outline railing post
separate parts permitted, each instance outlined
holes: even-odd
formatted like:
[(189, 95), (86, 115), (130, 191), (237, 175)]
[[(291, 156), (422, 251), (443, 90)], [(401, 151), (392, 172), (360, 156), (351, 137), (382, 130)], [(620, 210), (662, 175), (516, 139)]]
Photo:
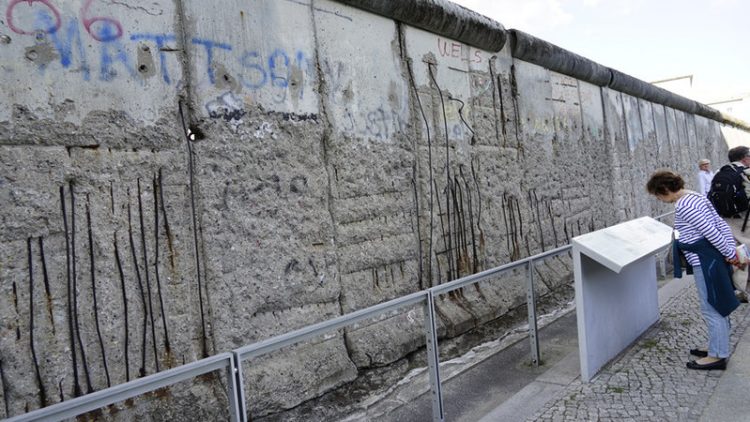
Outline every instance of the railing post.
[(426, 346), (427, 358), (432, 397), (433, 422), (444, 422), (444, 417), (443, 400), (442, 393), (439, 366), (439, 358), (434, 301), (433, 292), (427, 289), (425, 308), (425, 324)]
[(536, 304), (535, 299), (534, 279), (533, 275), (534, 271), (534, 263), (533, 259), (529, 259), (527, 266), (527, 303), (528, 315), (529, 335), (531, 350), (531, 364), (534, 366), (539, 366), (540, 361), (539, 352), (539, 342), (537, 332)]
[(659, 272), (658, 276), (662, 279), (666, 279), (666, 262), (668, 254), (668, 253), (659, 253), (655, 254), (655, 259), (657, 263), (659, 268)]
[(230, 360), (230, 364), (227, 368), (227, 391), (229, 406), (230, 421), (235, 422), (245, 422), (246, 418), (246, 413), (244, 407), (244, 390), (242, 381), (241, 364), (237, 353), (233, 352)]

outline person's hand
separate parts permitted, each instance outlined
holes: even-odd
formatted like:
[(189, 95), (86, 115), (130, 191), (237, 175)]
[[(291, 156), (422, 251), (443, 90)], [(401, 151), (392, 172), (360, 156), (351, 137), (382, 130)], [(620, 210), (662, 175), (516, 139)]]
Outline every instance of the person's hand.
[(739, 256), (735, 253), (734, 257), (732, 258), (725, 258), (727, 262), (737, 267), (741, 267), (743, 265), (740, 263)]

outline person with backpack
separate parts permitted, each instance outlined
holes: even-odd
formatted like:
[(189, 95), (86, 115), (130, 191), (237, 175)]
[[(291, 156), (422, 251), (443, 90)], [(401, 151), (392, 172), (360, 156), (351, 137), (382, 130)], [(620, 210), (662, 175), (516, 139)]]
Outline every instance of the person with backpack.
[(708, 198), (720, 216), (726, 218), (742, 217), (742, 213), (748, 210), (748, 190), (750, 190), (750, 184), (744, 171), (750, 167), (750, 148), (743, 146), (739, 146), (728, 150), (728, 156), (730, 163), (722, 166), (712, 179), (710, 189), (708, 193)]
[[(743, 225), (743, 218), (749, 209), (750, 187), (750, 149), (746, 146), (739, 146), (728, 150), (728, 158), (730, 163), (725, 165), (714, 175), (708, 197), (717, 212), (729, 226), (737, 243), (742, 243), (738, 239), (745, 239), (742, 229)], [(735, 284), (735, 294), (742, 303), (748, 303), (749, 299), (747, 290), (750, 280), (746, 280), (745, 283)]]

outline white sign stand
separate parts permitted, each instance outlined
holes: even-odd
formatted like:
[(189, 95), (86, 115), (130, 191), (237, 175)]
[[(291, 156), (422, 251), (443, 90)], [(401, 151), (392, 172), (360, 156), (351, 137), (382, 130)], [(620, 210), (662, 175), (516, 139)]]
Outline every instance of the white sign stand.
[(657, 278), (654, 253), (670, 245), (672, 228), (649, 217), (643, 217), (574, 238), (572, 242), (573, 248), (576, 299), (581, 375), (582, 382), (589, 382), (602, 367), (634, 341), (659, 319)]

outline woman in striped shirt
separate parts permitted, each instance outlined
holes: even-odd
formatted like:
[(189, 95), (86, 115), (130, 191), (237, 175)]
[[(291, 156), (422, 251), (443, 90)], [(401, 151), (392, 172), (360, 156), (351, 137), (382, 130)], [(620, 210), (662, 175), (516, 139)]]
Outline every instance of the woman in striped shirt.
[[(728, 315), (740, 304), (734, 295), (731, 279), (731, 264), (739, 264), (736, 254), (736, 245), (730, 229), (725, 221), (721, 219), (705, 196), (684, 189), (684, 180), (677, 174), (671, 171), (658, 171), (652, 175), (647, 184), (647, 191), (663, 202), (675, 204), (675, 230), (679, 235), (679, 240), (674, 243), (684, 255), (692, 270), (701, 302), (701, 310), (708, 329), (709, 337), (708, 349), (691, 349), (690, 354), (701, 358), (689, 361), (686, 366), (691, 369), (725, 369), (729, 351), (730, 322)], [(676, 274), (680, 274), (679, 261), (675, 255)]]

